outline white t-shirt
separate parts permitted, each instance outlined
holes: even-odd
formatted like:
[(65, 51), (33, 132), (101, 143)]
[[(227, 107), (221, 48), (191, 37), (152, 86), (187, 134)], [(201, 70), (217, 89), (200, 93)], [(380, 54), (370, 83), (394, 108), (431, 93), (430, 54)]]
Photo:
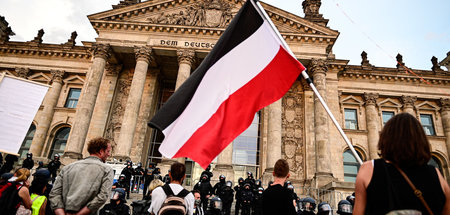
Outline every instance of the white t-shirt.
[[(151, 199), (151, 205), (148, 211), (153, 214), (157, 215), (159, 211), (167, 196), (162, 188), (163, 187), (159, 187), (155, 189), (154, 189), (151, 194), (152, 198)], [(184, 198), (188, 215), (192, 215), (193, 213), (194, 201), (195, 203), (194, 197), (192, 193), (190, 193)], [(169, 185), (175, 195), (177, 195), (183, 188), (181, 185), (177, 184), (171, 184), (173, 183), (169, 184)]]

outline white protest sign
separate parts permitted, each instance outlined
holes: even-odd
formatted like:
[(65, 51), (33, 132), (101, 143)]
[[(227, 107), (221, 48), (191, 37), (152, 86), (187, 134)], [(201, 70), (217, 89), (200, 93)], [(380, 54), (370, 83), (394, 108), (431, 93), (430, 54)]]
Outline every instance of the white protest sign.
[(0, 152), (5, 152), (11, 154), (17, 154), (32, 122), (44, 98), (49, 86), (19, 78), (0, 74)]

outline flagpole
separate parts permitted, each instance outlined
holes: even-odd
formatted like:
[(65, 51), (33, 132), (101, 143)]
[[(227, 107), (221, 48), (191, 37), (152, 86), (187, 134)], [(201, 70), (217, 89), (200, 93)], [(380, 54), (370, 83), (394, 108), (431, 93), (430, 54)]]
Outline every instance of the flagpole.
[[(353, 146), (337, 121), (325, 102), (320, 94), (317, 90), (312, 81), (306, 72), (306, 70), (304, 70), (301, 74), (305, 79), (326, 111), (336, 127), (341, 135), (360, 165), (363, 163)], [(277, 34), (278, 38), (286, 50), (296, 59), (297, 59), (294, 54), (285, 41), (261, 5), (258, 0), (250, 0), (251, 2), (255, 7), (263, 18), (269, 23), (271, 27), (274, 31)]]

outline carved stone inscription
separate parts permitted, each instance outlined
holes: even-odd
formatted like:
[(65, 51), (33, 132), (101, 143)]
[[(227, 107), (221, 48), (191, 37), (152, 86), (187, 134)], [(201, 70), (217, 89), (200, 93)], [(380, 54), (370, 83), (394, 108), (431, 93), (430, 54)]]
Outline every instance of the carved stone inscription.
[(304, 154), (303, 131), (304, 112), (303, 109), (303, 97), (301, 83), (297, 80), (283, 98), (282, 103), (283, 108), (282, 125), (283, 129), (282, 138), (282, 149), (283, 157), (288, 161), (290, 168), (292, 174), (295, 179), (304, 179)]
[(161, 46), (179, 47), (183, 48), (196, 48), (211, 49), (214, 47), (215, 43), (203, 42), (195, 41), (175, 40), (151, 39), (153, 40), (150, 40), (150, 44), (156, 46), (158, 45)]

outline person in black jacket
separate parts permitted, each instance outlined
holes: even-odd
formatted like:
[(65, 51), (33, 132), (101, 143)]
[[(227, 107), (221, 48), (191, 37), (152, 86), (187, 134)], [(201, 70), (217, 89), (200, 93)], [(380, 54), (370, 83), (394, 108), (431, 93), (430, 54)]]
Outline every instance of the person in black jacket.
[(117, 189), (119, 188), (123, 190), (125, 193), (128, 189), (129, 191), (129, 183), (126, 182), (126, 176), (123, 174), (122, 173), (119, 177), (118, 181), (114, 183), (112, 187), (113, 189)]
[(213, 190), (209, 180), (207, 174), (203, 174), (201, 177), (200, 182), (199, 182), (194, 186), (194, 190), (199, 190), (201, 195), (201, 199), (204, 211), (208, 210), (207, 209), (208, 199), (212, 193)]
[(130, 191), (130, 187), (131, 179), (134, 174), (134, 170), (132, 166), (132, 162), (131, 161), (127, 161), (127, 166), (122, 170), (121, 174), (125, 175), (125, 182), (128, 184), (126, 192), (126, 198), (129, 199)]
[(2, 166), (0, 170), (0, 174), (7, 173), (8, 173), (13, 169), (14, 165), (15, 162), (18, 161), (18, 157), (14, 155), (8, 154), (5, 157), (5, 162)]
[(251, 214), (251, 210), (254, 199), (254, 196), (252, 188), (251, 190), (252, 186), (248, 183), (247, 182), (244, 186), (244, 188), (242, 191), (242, 207), (241, 205), (242, 211), (241, 215), (249, 215)]
[(112, 194), (111, 196), (110, 203), (105, 205), (100, 211), (99, 214), (102, 215), (130, 215), (130, 210), (129, 206), (124, 203), (126, 203), (125, 196), (125, 192), (121, 189), (115, 189)]
[(225, 182), (226, 177), (224, 175), (220, 175), (219, 180), (219, 182), (214, 185), (213, 190), (213, 194), (218, 196), (221, 191), (226, 185), (226, 180)]
[(264, 189), (263, 187), (259, 187), (257, 190), (257, 192), (255, 194), (253, 206), (253, 215), (262, 215), (262, 198)]
[(235, 186), (234, 189), (236, 193), (235, 196), (236, 201), (235, 208), (235, 215), (238, 215), (241, 207), (242, 198), (241, 194), (243, 189), (244, 181), (244, 180), (241, 176), (238, 180), (238, 185)]
[(223, 214), (226, 215), (230, 215), (232, 203), (233, 201), (234, 191), (232, 188), (232, 183), (231, 181), (227, 181), (224, 187), (219, 191), (218, 195), (222, 201), (223, 207)]
[(206, 174), (208, 177), (208, 182), (212, 179), (213, 175), (214, 174), (210, 171), (211, 169), (211, 165), (207, 165), (209, 166), (200, 174), (202, 175)]
[(30, 170), (32, 169), (34, 165), (34, 160), (33, 162), (32, 155), (33, 157), (32, 152), (31, 154), (30, 152), (26, 154), (26, 159), (23, 161), (22, 168), (26, 168)]
[(60, 158), (59, 154), (55, 154), (54, 157), (54, 158), (48, 165), (48, 167), (47, 167), (50, 172), (51, 175), (52, 183), (54, 183), (57, 175), (57, 172), (61, 165)]

